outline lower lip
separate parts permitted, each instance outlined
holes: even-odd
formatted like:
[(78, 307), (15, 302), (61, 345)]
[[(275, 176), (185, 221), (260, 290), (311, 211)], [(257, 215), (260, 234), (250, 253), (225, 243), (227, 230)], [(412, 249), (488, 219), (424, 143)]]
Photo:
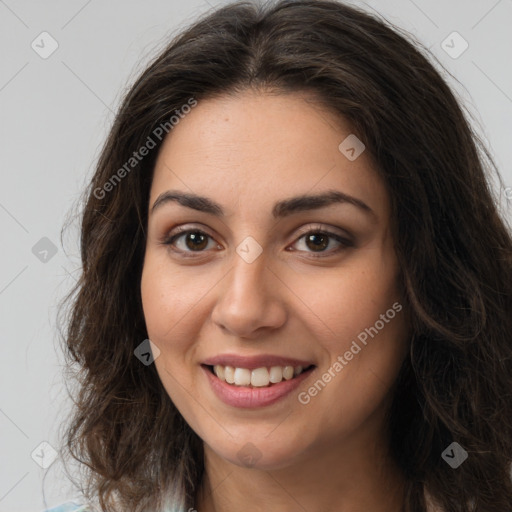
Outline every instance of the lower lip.
[(267, 406), (273, 404), (287, 396), (293, 391), (311, 374), (315, 367), (301, 373), (300, 375), (289, 380), (284, 380), (278, 383), (268, 387), (253, 387), (237, 386), (226, 383), (213, 374), (208, 367), (201, 366), (207, 377), (212, 389), (219, 399), (228, 405), (239, 408), (255, 408)]

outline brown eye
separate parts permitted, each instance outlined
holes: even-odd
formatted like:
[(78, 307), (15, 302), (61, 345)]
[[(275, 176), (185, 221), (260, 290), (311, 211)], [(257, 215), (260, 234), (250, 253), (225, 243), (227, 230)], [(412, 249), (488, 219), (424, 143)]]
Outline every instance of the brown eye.
[(185, 244), (189, 249), (194, 250), (199, 250), (204, 249), (207, 245), (208, 240), (208, 236), (200, 232), (190, 232), (185, 235)]
[(180, 230), (179, 233), (172, 235), (166, 239), (163, 243), (170, 246), (176, 247), (176, 250), (182, 252), (201, 252), (208, 247), (208, 242), (213, 239), (205, 232), (198, 230)]
[[(303, 240), (303, 245), (307, 246), (305, 252), (313, 253), (314, 257), (330, 256), (343, 250), (350, 247), (354, 247), (354, 242), (347, 237), (343, 237), (338, 234), (322, 230), (311, 230), (303, 235), (297, 240), (296, 244)], [(332, 244), (333, 238), (336, 243), (334, 249), (327, 249), (334, 244)]]
[(306, 236), (305, 241), (306, 245), (310, 248), (314, 250), (318, 249), (323, 250), (328, 247), (329, 243), (329, 236), (319, 233), (315, 234), (310, 234)]

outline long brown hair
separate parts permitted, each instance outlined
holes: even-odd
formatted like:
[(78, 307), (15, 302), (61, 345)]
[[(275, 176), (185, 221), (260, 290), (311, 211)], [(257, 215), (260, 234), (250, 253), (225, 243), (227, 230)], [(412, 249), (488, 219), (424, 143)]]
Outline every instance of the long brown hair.
[[(82, 491), (105, 511), (162, 510), (169, 497), (176, 510), (192, 508), (204, 472), (202, 443), (181, 416), (163, 388), (154, 365), (146, 366), (134, 356), (134, 350), (147, 336), (141, 303), (140, 283), (145, 245), (148, 202), (154, 164), (163, 137), (155, 136), (161, 126), (171, 134), (170, 118), (186, 104), (251, 88), (271, 89), (284, 93), (307, 90), (332, 111), (347, 119), (375, 162), (391, 198), (394, 233), (406, 303), (410, 311), (412, 335), (410, 350), (399, 375), (395, 399), (389, 415), (393, 455), (406, 476), (405, 512), (425, 512), (425, 491), (446, 511), (502, 512), (511, 508), (512, 412), (512, 243), (510, 231), (500, 217), (489, 179), (495, 163), (469, 124), (465, 113), (419, 43), (373, 15), (331, 0), (286, 0), (259, 5), (243, 1), (214, 10), (177, 36), (135, 81), (120, 107), (86, 192), (81, 228), (82, 276), (69, 297), (64, 338), (69, 367), (79, 384), (66, 440), (69, 453), (87, 469)], [(454, 470), (441, 455), (455, 441), (469, 454), (467, 460)], [(143, 159), (129, 160), (151, 138), (154, 146)]]

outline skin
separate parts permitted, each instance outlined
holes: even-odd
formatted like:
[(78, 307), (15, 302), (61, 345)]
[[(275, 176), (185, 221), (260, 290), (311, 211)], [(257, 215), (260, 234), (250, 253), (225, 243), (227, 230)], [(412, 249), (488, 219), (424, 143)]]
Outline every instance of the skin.
[[(388, 438), (385, 418), (399, 369), (407, 349), (408, 329), (404, 310), (389, 321), (307, 405), (299, 402), (297, 394), (308, 390), (366, 328), (372, 327), (395, 302), (402, 303), (397, 283), (399, 271), (392, 238), (389, 197), (367, 151), (351, 162), (337, 147), (352, 131), (348, 123), (322, 108), (307, 94), (246, 91), (240, 94), (201, 101), (173, 130), (165, 140), (156, 163), (150, 196), (146, 252), (141, 283), (142, 302), (149, 337), (161, 352), (154, 362), (164, 388), (189, 425), (205, 443), (205, 477), (194, 507), (201, 512), (218, 512), (267, 510), (320, 512), (395, 511), (403, 504), (403, 477), (388, 455)], [(222, 403), (212, 391), (200, 365), (207, 357), (227, 352), (245, 355), (276, 354), (312, 361), (317, 367), (298, 389), (272, 406), (254, 409), (239, 409)], [(373, 213), (346, 202), (274, 218), (271, 211), (275, 202), (304, 194), (314, 194), (334, 189), (363, 201)], [(222, 206), (226, 216), (218, 217), (170, 201), (150, 211), (159, 196), (170, 189), (207, 196)], [(164, 244), (178, 225), (209, 234), (198, 251), (185, 233), (172, 246)], [(249, 264), (235, 250), (248, 235), (254, 238), (264, 251)], [(320, 249), (303, 236), (319, 227), (349, 239), (350, 245), (342, 245), (334, 238), (320, 239)], [(256, 449), (252, 467), (245, 467), (236, 454), (250, 442)]]

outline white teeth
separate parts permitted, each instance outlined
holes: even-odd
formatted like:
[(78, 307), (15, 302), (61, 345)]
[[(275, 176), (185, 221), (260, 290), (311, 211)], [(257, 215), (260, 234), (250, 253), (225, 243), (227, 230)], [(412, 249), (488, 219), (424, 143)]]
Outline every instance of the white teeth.
[(219, 365), (215, 365), (214, 367), (214, 371), (217, 376), (222, 380), (225, 380), (225, 371), (223, 366)]
[(262, 367), (251, 370), (244, 368), (237, 368), (229, 366), (216, 365), (212, 368), (215, 374), (222, 381), (239, 386), (244, 386), (263, 387), (278, 383), (284, 380), (289, 380), (299, 375), (304, 371), (304, 367), (300, 366), (273, 366), (269, 368)]
[(283, 378), (287, 380), (289, 380), (293, 378), (294, 374), (294, 370), (293, 366), (285, 366), (283, 370)]
[[(230, 384), (234, 384), (235, 380), (234, 379), (234, 368), (229, 366), (226, 366), (224, 369), (224, 377), (226, 382)], [(221, 378), (219, 375), (217, 376), (220, 378)]]
[(282, 367), (278, 366), (274, 366), (270, 368), (270, 382), (274, 383), (278, 383), (282, 381), (283, 375), (283, 371)]
[(251, 374), (250, 370), (242, 368), (235, 368), (234, 375), (234, 381), (235, 385), (242, 386), (248, 386), (251, 382)]
[(251, 385), (255, 387), (259, 387), (268, 386), (270, 381), (268, 369), (264, 368), (258, 368), (251, 371)]

